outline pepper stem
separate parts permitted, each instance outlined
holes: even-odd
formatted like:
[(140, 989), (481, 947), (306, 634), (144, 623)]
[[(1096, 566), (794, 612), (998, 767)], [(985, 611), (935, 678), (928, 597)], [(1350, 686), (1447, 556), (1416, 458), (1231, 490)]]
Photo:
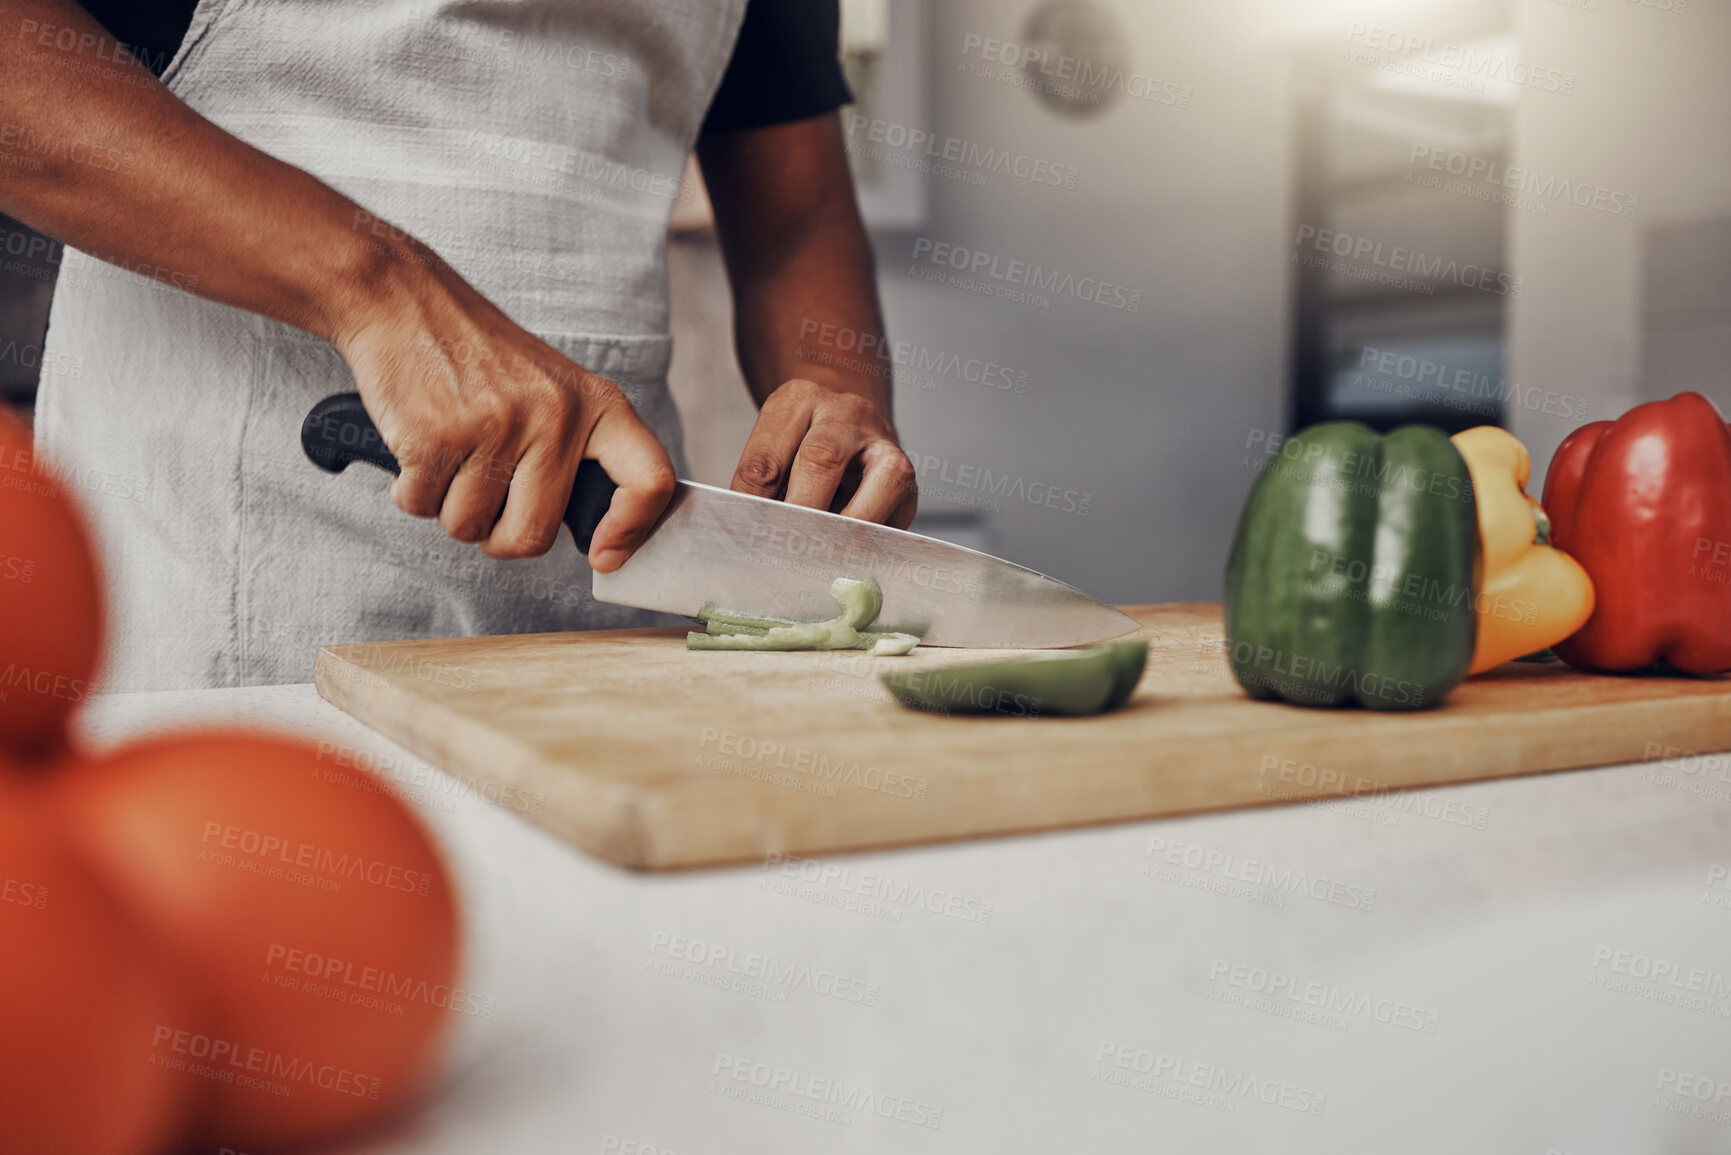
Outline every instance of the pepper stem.
[(1534, 503), (1531, 507), (1535, 524), (1535, 531), (1534, 544), (1545, 545), (1550, 544), (1551, 525), (1550, 520), (1542, 507)]

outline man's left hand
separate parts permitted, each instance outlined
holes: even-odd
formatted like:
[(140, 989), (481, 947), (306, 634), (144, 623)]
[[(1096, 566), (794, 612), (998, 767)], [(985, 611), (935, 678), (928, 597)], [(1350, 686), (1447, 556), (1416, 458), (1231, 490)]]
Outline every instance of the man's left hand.
[(798, 377), (781, 384), (765, 401), (744, 449), (730, 488), (738, 491), (901, 528), (909, 526), (917, 507), (916, 469), (901, 448), (891, 422), (875, 400), (867, 396), (829, 388)]

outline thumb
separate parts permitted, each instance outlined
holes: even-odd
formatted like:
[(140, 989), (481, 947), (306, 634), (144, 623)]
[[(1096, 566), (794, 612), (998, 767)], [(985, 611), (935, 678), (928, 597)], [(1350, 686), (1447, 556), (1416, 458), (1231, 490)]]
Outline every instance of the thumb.
[(618, 569), (645, 540), (673, 494), (677, 480), (671, 459), (654, 434), (626, 403), (609, 407), (591, 432), (584, 455), (599, 462), (618, 487), (592, 539), (588, 560), (596, 572), (607, 573)]

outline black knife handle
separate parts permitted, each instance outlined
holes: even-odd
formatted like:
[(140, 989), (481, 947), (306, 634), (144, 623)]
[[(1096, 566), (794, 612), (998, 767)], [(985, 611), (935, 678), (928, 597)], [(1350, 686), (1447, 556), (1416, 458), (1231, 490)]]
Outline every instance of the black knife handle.
[[(360, 461), (397, 475), (401, 469), (364, 407), (358, 392), (332, 395), (314, 405), (303, 422), (301, 441), (304, 454), (318, 467), (332, 473), (342, 472), (351, 462)], [(588, 553), (595, 529), (606, 514), (617, 486), (597, 460), (581, 460), (562, 521), (571, 531), (580, 551)]]
[(301, 442), (304, 453), (319, 468), (332, 473), (341, 473), (351, 462), (361, 461), (394, 474), (400, 473), (399, 464), (384, 442), (367, 412), (358, 393), (344, 393), (330, 396), (314, 405), (303, 422)]

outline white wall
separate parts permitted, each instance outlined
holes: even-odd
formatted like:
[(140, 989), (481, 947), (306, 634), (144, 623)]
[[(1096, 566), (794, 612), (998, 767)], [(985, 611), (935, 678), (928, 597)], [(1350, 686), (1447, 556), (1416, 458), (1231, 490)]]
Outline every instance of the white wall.
[[(1546, 216), (1511, 214), (1511, 265), (1527, 282), (1524, 298), (1510, 303), (1510, 380), (1586, 399), (1589, 419), (1611, 418), (1662, 391), (1642, 383), (1641, 286), (1643, 239), (1647, 231), (1670, 223), (1731, 217), (1731, 5), (1719, 0), (1671, 0), (1598, 0), (1596, 9), (1577, 8), (1550, 0), (1519, 0), (1517, 15), (1523, 58), (1577, 73), (1576, 91), (1567, 97), (1528, 89), (1516, 107), (1514, 162), (1575, 182), (1610, 188), (1640, 198), (1633, 220), (1564, 204)], [(1512, 427), (1534, 453), (1536, 490), (1554, 448), (1577, 424), (1525, 409), (1515, 411)], [(1697, 383), (1702, 390), (1731, 412), (1731, 372), (1722, 367)]]
[[(1200, 5), (1119, 3), (1131, 71), (1190, 88), (1189, 108), (1124, 98), (1093, 120), (1062, 119), (1021, 88), (959, 72), (968, 36), (1016, 41), (1029, 1), (944, 0), (935, 6), (931, 35), (934, 132), (1076, 168), (1074, 190), (992, 173), (983, 186), (935, 178), (928, 238), (1142, 290), (1141, 308), (1134, 314), (1058, 297), (1046, 311), (909, 278), (911, 245), (904, 241), (885, 256), (881, 277), (893, 338), (991, 359), (1029, 374), (1025, 395), (945, 381), (937, 391), (904, 390), (898, 398), (900, 427), (915, 454), (1023, 478), (1025, 486), (1054, 486), (1090, 496), (1087, 516), (1010, 500), (995, 517), (997, 552), (1118, 602), (1215, 599), (1235, 517), (1254, 474), (1240, 465), (1249, 428), (1279, 429), (1284, 407), (1289, 161), (1285, 70), (1252, 29), (1253, 4), (1232, 0)], [(921, 480), (953, 491), (932, 469)]]

